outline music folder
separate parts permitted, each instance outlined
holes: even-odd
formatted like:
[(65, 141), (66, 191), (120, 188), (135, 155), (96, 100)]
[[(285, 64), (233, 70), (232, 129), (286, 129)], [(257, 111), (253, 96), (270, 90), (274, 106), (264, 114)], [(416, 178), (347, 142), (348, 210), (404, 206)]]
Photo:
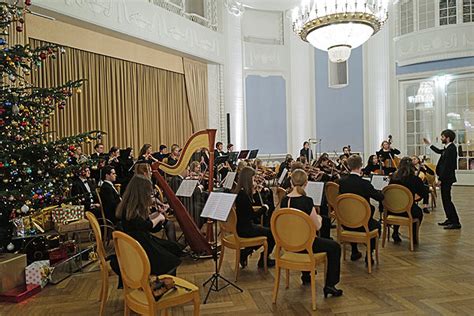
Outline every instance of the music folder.
[(377, 190), (381, 190), (387, 186), (389, 184), (390, 180), (389, 176), (385, 175), (377, 175), (373, 174), (371, 179), (371, 183), (374, 187)]
[(235, 164), (237, 162), (239, 154), (238, 150), (237, 152), (232, 152), (227, 156), (229, 157), (228, 160), (231, 164)]
[(240, 153), (238, 157), (238, 159), (247, 159), (248, 153), (249, 155), (249, 150), (243, 150), (241, 151), (240, 152)]
[(219, 165), (226, 162), (228, 160), (229, 156), (227, 155), (221, 155), (223, 156), (215, 157), (214, 161), (214, 165)]
[(288, 173), (288, 169), (285, 168), (282, 172), (280, 178), (279, 177), (278, 184), (280, 184), (281, 185), (285, 178)]
[(209, 196), (202, 212), (200, 216), (206, 218), (213, 219), (221, 221), (226, 221), (228, 217), (230, 211), (233, 205), (237, 195), (236, 194), (217, 192), (211, 192)]
[(191, 197), (193, 194), (195, 189), (198, 184), (199, 181), (197, 180), (183, 180), (176, 193), (176, 196), (187, 197)]
[(225, 178), (225, 180), (223, 186), (225, 188), (231, 190), (233, 186), (234, 181), (236, 176), (236, 172), (228, 172)]
[(257, 149), (253, 150), (251, 150), (249, 154), (248, 159), (255, 159), (257, 157), (259, 150)]
[(322, 197), (324, 193), (324, 182), (315, 182), (309, 181), (305, 189), (307, 196), (312, 198), (313, 199), (313, 203), (316, 207), (321, 205)]

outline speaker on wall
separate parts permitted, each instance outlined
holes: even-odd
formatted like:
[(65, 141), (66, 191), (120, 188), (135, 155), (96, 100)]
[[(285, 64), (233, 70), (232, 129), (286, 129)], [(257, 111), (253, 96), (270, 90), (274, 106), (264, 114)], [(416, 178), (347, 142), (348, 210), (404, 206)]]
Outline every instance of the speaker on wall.
[(335, 63), (331, 62), (328, 58), (328, 75), (329, 87), (332, 88), (341, 88), (345, 87), (349, 84), (348, 81), (348, 62), (347, 60), (343, 62), (337, 63)]

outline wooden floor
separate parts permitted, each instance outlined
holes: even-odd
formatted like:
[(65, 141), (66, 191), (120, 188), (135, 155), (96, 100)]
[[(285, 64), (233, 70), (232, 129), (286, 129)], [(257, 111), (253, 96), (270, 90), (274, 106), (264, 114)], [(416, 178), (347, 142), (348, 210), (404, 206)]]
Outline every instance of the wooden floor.
[[(474, 310), (474, 205), (471, 200), (474, 196), (474, 187), (455, 187), (454, 192), (454, 201), (460, 215), (463, 228), (457, 231), (447, 231), (440, 228), (436, 223), (445, 219), (440, 200), (436, 210), (425, 217), (421, 230), (420, 244), (414, 253), (409, 251), (406, 239), (406, 230), (401, 229), (403, 242), (399, 245), (389, 244), (380, 251), (381, 262), (374, 270), (371, 275), (367, 274), (363, 259), (358, 262), (347, 261), (342, 263), (341, 283), (337, 286), (344, 290), (344, 296), (337, 298), (324, 298), (322, 292), (322, 275), (317, 275), (317, 312), (311, 312), (310, 288), (300, 285), (300, 274), (296, 272), (291, 274), (290, 288), (286, 291), (282, 282), (277, 305), (272, 305), (271, 298), (273, 283), (273, 268), (267, 275), (256, 268), (258, 255), (253, 255), (247, 268), (241, 272), (241, 276), (237, 284), (245, 290), (242, 294), (231, 288), (212, 294), (208, 304), (201, 306), (201, 314), (206, 315), (308, 315), (312, 314), (363, 315), (385, 314), (390, 315), (412, 315), (416, 314), (439, 315), (472, 315)], [(0, 304), (0, 315), (97, 315), (99, 306), (98, 298), (100, 286), (98, 272), (74, 275), (56, 286), (48, 285), (41, 293), (21, 304)], [(189, 259), (179, 267), (178, 276), (200, 285), (213, 273), (213, 262), (209, 260), (193, 261)], [(116, 289), (117, 277), (110, 277), (110, 292), (107, 307), (106, 315), (123, 315), (122, 291)], [(232, 279), (233, 274), (233, 252), (227, 251), (222, 275)], [(192, 306), (186, 306), (173, 309), (172, 315), (192, 315)], [(206, 294), (207, 289), (201, 289), (202, 298)]]

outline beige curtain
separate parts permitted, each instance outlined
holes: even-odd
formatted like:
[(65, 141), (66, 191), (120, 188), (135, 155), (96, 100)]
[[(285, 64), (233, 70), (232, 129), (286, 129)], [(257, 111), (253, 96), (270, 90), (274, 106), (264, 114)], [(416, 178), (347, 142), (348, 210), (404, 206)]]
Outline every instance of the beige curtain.
[[(139, 64), (67, 47), (66, 53), (58, 56), (56, 60), (47, 60), (41, 68), (32, 74), (32, 81), (34, 85), (47, 87), (59, 85), (69, 80), (87, 79), (82, 88), (82, 93), (74, 95), (63, 110), (57, 110), (51, 119), (50, 130), (56, 131), (58, 137), (66, 136), (97, 129), (107, 133), (103, 140), (106, 147), (117, 146), (124, 148), (130, 146), (135, 150), (135, 156), (144, 143), (150, 143), (156, 151), (160, 144), (178, 143), (183, 145), (193, 132), (189, 106), (187, 100), (184, 75)], [(33, 47), (43, 44), (39, 40), (29, 39)], [(85, 151), (90, 151), (93, 143)]]
[(183, 58), (184, 72), (186, 87), (186, 91), (193, 129), (194, 132), (208, 128), (208, 88), (207, 65), (196, 61), (185, 58)]

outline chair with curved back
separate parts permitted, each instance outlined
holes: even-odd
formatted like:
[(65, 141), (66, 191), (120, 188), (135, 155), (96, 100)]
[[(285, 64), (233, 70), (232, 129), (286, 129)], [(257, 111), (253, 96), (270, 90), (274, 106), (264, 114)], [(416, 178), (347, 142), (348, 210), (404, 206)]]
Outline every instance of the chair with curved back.
[(161, 297), (158, 301), (155, 301), (149, 282), (149, 278), (151, 269), (149, 260), (146, 253), (140, 244), (134, 239), (123, 232), (115, 231), (113, 234), (113, 238), (119, 263), (124, 286), (123, 292), (124, 296), (124, 314), (129, 316), (131, 310), (139, 314), (146, 315), (155, 315), (159, 311), (163, 311), (166, 316), (169, 308), (193, 301), (194, 307), (194, 315), (200, 315), (200, 303), (199, 288), (193, 284), (180, 278), (169, 275), (161, 275), (158, 277), (166, 277), (173, 278), (176, 285), (176, 289), (168, 292)]
[(102, 286), (101, 284), (100, 299), (101, 303), (100, 308), (100, 314), (101, 316), (105, 314), (105, 306), (107, 301), (108, 295), (108, 283), (109, 271), (106, 259), (106, 254), (102, 240), (101, 232), (99, 223), (97, 219), (93, 213), (87, 211), (85, 215), (89, 221), (93, 231), (96, 241), (96, 249), (98, 257), (101, 274)]
[[(409, 189), (404, 186), (396, 184), (390, 184), (383, 189), (384, 197), (383, 203), (384, 207), (383, 222), (382, 247), (384, 247), (386, 238), (390, 235), (389, 225), (393, 225), (408, 226), (410, 242), (410, 250), (414, 252), (414, 239), (413, 224), (416, 223), (417, 237), (419, 236), (419, 231), (420, 223), (418, 219), (412, 217), (411, 210), (413, 203), (413, 195)], [(400, 216), (396, 214), (405, 213), (405, 211), (408, 215), (408, 217)], [(388, 214), (389, 212), (393, 214)]]
[(239, 237), (237, 231), (237, 217), (236, 212), (234, 206), (230, 211), (226, 222), (220, 222), (221, 236), (221, 251), (219, 265), (218, 270), (220, 271), (223, 261), (225, 248), (234, 249), (236, 253), (235, 264), (235, 281), (237, 281), (240, 271), (239, 267), (240, 259), (240, 250), (243, 248), (261, 246), (263, 246), (264, 250), (264, 269), (267, 273), (267, 267), (268, 245), (266, 236), (262, 236), (247, 238)]
[(108, 228), (110, 228), (112, 232), (113, 231), (115, 230), (115, 226), (110, 220), (106, 218), (102, 200), (100, 196), (100, 186), (95, 189), (100, 206), (100, 210), (103, 223), (102, 226), (103, 230), (102, 234), (104, 243), (108, 243), (109, 239)]
[[(430, 192), (431, 200), (431, 207), (432, 209), (436, 208), (437, 204), (436, 203), (437, 196), (436, 185), (436, 175), (434, 174), (435, 175), (426, 174), (426, 179), (428, 183)], [(425, 165), (429, 168), (434, 171), (436, 170), (436, 165), (433, 164), (425, 161)]]
[(329, 213), (331, 217), (331, 218), (335, 218), (335, 212), (336, 200), (339, 194), (339, 184), (338, 184), (334, 182), (330, 181), (325, 184), (325, 189), (324, 187), (326, 197), (328, 202)]
[[(315, 270), (319, 263), (324, 263), (326, 271), (327, 263), (327, 257), (326, 253), (313, 253), (313, 243), (316, 237), (316, 227), (307, 213), (291, 208), (282, 208), (274, 213), (271, 220), (271, 229), (276, 242), (275, 251), (275, 263), (276, 261), (275, 281), (273, 291), (273, 303), (276, 303), (279, 287), (281, 269), (286, 269), (286, 288), (289, 288), (289, 270), (308, 271), (310, 272), (312, 302), (312, 309), (316, 311), (316, 301)], [(307, 253), (300, 253), (305, 250)]]
[(280, 206), (282, 199), (284, 198), (287, 193), (285, 189), (281, 187), (277, 187), (277, 197), (278, 201), (277, 205)]
[[(335, 210), (337, 222), (337, 231), (338, 241), (343, 247), (343, 258), (345, 261), (346, 255), (346, 243), (362, 243), (366, 245), (367, 249), (367, 258), (371, 258), (371, 246), (370, 241), (372, 238), (376, 238), (375, 252), (377, 264), (379, 263), (378, 248), (378, 238), (379, 234), (378, 229), (369, 230), (368, 223), (371, 216), (371, 211), (370, 206), (366, 199), (358, 195), (350, 193), (344, 193), (346, 194), (341, 194), (336, 198)], [(365, 231), (363, 232), (353, 231), (343, 228), (356, 228), (363, 227)], [(368, 273), (372, 273), (372, 260), (368, 260)]]

